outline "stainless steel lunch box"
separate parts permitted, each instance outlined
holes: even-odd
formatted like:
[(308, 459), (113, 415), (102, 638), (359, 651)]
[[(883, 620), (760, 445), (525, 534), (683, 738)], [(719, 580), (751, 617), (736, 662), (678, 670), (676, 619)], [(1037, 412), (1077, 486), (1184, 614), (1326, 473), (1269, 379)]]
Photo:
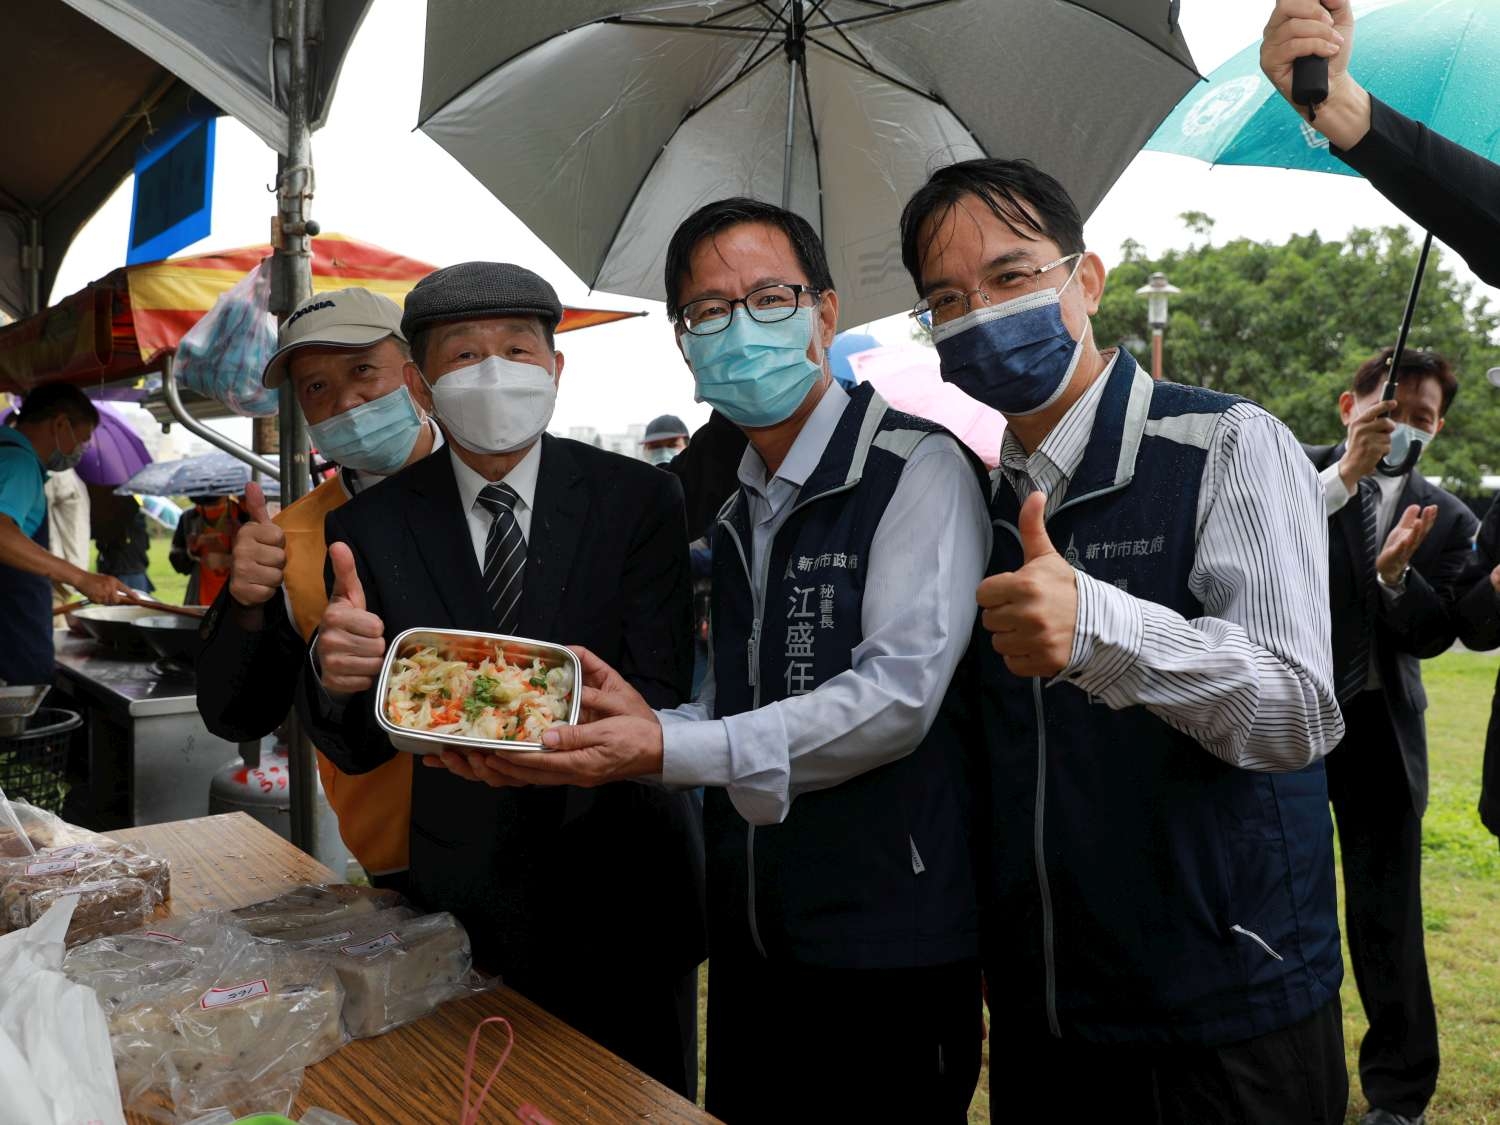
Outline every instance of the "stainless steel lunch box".
[(580, 713), (582, 677), (581, 664), (576, 654), (564, 646), (512, 636), (464, 630), (419, 628), (408, 630), (398, 635), (389, 646), (375, 692), (375, 717), (395, 748), (414, 754), (432, 754), (444, 748), (470, 748), (488, 751), (499, 749), (545, 753), (546, 747), (536, 742), (487, 739), (421, 732), (399, 726), (389, 720), (386, 713), (389, 683), (396, 660), (424, 646), (433, 646), (457, 659), (465, 659), (465, 649), (478, 650), (478, 642), (499, 643), (504, 654), (528, 660), (536, 658), (548, 669), (566, 666), (572, 668), (573, 682), (567, 723), (576, 724)]

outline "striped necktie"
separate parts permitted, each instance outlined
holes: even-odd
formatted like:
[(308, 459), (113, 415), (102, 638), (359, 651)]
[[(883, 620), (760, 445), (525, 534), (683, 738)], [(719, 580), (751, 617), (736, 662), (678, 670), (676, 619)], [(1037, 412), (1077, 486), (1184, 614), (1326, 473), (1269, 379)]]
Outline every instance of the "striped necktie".
[(1361, 614), (1360, 627), (1349, 661), (1337, 686), (1339, 701), (1346, 701), (1367, 688), (1375, 622), (1378, 610), (1377, 561), (1380, 547), (1378, 531), (1380, 492), (1377, 482), (1371, 477), (1360, 479), (1357, 496), (1351, 501), (1358, 504), (1361, 555), (1356, 561), (1356, 575), (1361, 587)]
[(487, 485), (479, 494), (477, 502), (492, 515), (492, 523), (485, 543), (483, 577), (487, 598), (491, 606), (495, 629), (501, 634), (514, 634), (518, 625), (526, 552), (526, 544), (513, 509), (520, 496), (509, 485), (498, 482)]

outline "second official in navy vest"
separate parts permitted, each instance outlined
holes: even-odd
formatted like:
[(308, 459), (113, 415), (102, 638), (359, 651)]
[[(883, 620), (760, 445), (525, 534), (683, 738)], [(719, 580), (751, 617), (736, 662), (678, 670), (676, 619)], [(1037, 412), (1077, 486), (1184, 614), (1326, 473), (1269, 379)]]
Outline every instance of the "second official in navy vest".
[(790, 212), (745, 198), (702, 207), (678, 229), (667, 252), (667, 302), (699, 394), (748, 435), (737, 489), (714, 528), (711, 671), (694, 704), (655, 714), (612, 670), (585, 654), (586, 705), (599, 721), (556, 731), (554, 755), (497, 755), (488, 773), (496, 782), (594, 784), (623, 777), (655, 778), (675, 787), (704, 785), (710, 956), (707, 1109), (730, 1124), (779, 1120), (964, 1122), (977, 1079), (982, 1041), (976, 907), (967, 828), (968, 794), (960, 713), (944, 700), (971, 635), (990, 537), (981, 465), (939, 426), (890, 409), (867, 385), (847, 393), (830, 379), (827, 357), (839, 310), (823, 249), (808, 222)]
[(1007, 427), (991, 503), (993, 546), (972, 653), (983, 779), (976, 800), (984, 963), (991, 1006), (991, 1108), (995, 1120), (1266, 1123), (1341, 1122), (1347, 1098), (1338, 989), (1342, 977), (1324, 755), (1343, 734), (1331, 678), (1326, 528), (1318, 476), (1285, 426), (1251, 403), (1195, 387), (1154, 382), (1122, 348), (1100, 353), (1090, 326), (1106, 282), (1102, 261), (1086, 249), (1079, 212), (1058, 182), (1024, 161), (974, 160), (939, 169), (912, 199), (902, 217), (903, 259), (919, 291), (914, 316), (931, 327), (945, 378), (1006, 415)]

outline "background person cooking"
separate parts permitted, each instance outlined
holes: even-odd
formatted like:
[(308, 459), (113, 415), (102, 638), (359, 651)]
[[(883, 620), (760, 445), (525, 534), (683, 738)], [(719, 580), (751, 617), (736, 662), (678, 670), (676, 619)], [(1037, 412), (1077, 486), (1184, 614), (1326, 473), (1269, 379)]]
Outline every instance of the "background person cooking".
[(79, 462), (98, 422), (98, 411), (82, 391), (70, 385), (54, 383), (29, 393), (8, 427), (0, 427), (0, 680), (13, 684), (50, 684), (53, 674), (52, 581), (71, 585), (97, 604), (106, 605), (129, 599), (129, 590), (114, 577), (90, 573), (49, 552), (47, 509), (44, 488), (48, 473), (72, 468)]

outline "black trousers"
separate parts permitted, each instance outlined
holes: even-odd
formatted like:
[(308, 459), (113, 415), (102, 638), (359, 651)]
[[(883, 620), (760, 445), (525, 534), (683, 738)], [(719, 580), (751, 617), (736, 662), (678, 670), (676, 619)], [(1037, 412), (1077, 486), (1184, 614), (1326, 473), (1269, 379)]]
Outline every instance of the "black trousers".
[(929, 968), (878, 970), (830, 970), (770, 963), (751, 954), (742, 958), (710, 958), (706, 1099), (707, 1111), (730, 1125), (762, 1125), (804, 1122), (919, 1122), (928, 1125), (963, 1125), (978, 1079), (982, 1050), (981, 985), (977, 962)]
[(1216, 1047), (1089, 1044), (1035, 1033), (1021, 1034), (1007, 1024), (993, 977), (991, 991), (990, 1089), (991, 1121), (1108, 1122), (1112, 1125), (1342, 1125), (1349, 1093), (1343, 1053), (1342, 1014), (1338, 998), (1295, 1025), (1242, 1042)]
[(670, 977), (657, 973), (635, 975), (622, 973), (598, 974), (581, 965), (573, 974), (560, 970), (542, 977), (503, 977), (504, 982), (643, 1072), (689, 1100), (696, 1100), (698, 1076), (697, 1055), (697, 968)]
[(1370, 1026), (1358, 1053), (1361, 1085), (1369, 1105), (1411, 1117), (1423, 1112), (1434, 1091), (1439, 1070), (1438, 1033), (1426, 962), (1420, 886), (1421, 828), (1400, 753), (1389, 724), (1382, 697), (1364, 692), (1345, 710), (1346, 737), (1326, 758), (1328, 782), (1341, 847), (1345, 898), (1345, 936), (1358, 990)]

